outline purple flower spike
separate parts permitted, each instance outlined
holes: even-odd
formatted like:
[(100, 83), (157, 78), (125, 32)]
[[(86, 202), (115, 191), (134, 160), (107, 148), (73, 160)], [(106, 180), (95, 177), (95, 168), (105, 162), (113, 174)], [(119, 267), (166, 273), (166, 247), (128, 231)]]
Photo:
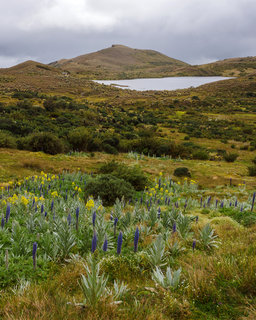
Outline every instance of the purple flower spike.
[(96, 216), (96, 212), (95, 210), (92, 216), (92, 222), (94, 228), (95, 226)]
[(118, 220), (118, 218), (115, 218), (114, 221), (114, 236), (116, 236), (116, 228)]
[(77, 207), (76, 210), (76, 230), (78, 230), (78, 228), (79, 220), (78, 222), (79, 216), (79, 207)]
[(117, 253), (118, 255), (121, 254), (121, 249), (122, 247), (123, 235), (121, 231), (118, 236), (117, 245)]
[(54, 200), (52, 200), (51, 205), (51, 211), (53, 211), (54, 205)]
[(159, 218), (160, 220), (161, 212), (161, 208), (159, 207), (157, 211), (158, 220)]
[(175, 233), (177, 228), (176, 226), (176, 222), (174, 222), (172, 229), (173, 229), (173, 233)]
[(252, 202), (251, 211), (253, 211), (255, 201), (256, 193), (255, 191), (253, 195)]
[(41, 215), (44, 211), (44, 205), (42, 203), (41, 208)]
[(135, 233), (134, 240), (134, 252), (137, 252), (138, 248), (139, 234), (139, 230), (137, 226)]
[(106, 237), (105, 235), (105, 240), (103, 246), (103, 251), (106, 252), (108, 247), (108, 242)]
[(91, 252), (94, 253), (96, 249), (97, 245), (97, 235), (95, 231), (94, 230), (93, 240), (92, 238), (92, 243)]
[(33, 266), (35, 270), (36, 268), (36, 258), (37, 246), (37, 242), (34, 242), (33, 245), (32, 255), (33, 257)]
[(71, 218), (72, 220), (70, 213), (69, 214), (67, 218), (67, 220), (69, 227), (71, 224)]
[(196, 240), (193, 240), (192, 247), (193, 252), (194, 251), (196, 246)]
[(6, 224), (8, 222), (10, 215), (10, 204), (7, 204), (6, 213)]

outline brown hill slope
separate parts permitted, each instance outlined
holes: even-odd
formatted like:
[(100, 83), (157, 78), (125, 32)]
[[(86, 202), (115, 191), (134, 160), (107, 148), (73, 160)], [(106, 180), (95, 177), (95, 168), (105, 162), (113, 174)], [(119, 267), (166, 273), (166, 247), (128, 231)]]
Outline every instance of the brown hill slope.
[(162, 77), (166, 75), (173, 75), (178, 69), (186, 70), (190, 65), (184, 62), (169, 57), (156, 51), (150, 50), (133, 49), (122, 45), (111, 45), (113, 46), (93, 53), (82, 55), (72, 59), (64, 59), (51, 63), (50, 65), (72, 73), (79, 73), (92, 78), (123, 78), (146, 77), (154, 76), (157, 77)]
[(229, 76), (244, 76), (246, 75), (255, 73), (256, 69), (256, 58), (254, 55), (254, 57), (232, 58), (218, 61), (211, 63), (198, 66), (200, 69), (205, 70), (205, 71), (216, 75)]
[(55, 68), (48, 65), (37, 62), (35, 61), (29, 60), (9, 68), (0, 68), (0, 74), (26, 74), (32, 73), (35, 74), (43, 74), (51, 72), (56, 73), (60, 73), (60, 71)]
[(19, 90), (29, 90), (36, 91), (55, 92), (53, 93), (62, 92), (75, 92), (81, 88), (90, 87), (91, 85), (87, 80), (78, 78), (77, 76), (68, 75), (61, 70), (48, 65), (43, 64), (38, 62), (29, 60), (9, 68), (0, 68), (0, 90), (8, 91)]

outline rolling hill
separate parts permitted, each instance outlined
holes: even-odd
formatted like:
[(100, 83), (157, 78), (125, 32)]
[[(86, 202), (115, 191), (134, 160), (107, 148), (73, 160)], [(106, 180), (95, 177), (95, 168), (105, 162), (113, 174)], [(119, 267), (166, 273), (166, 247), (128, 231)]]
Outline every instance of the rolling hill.
[(231, 58), (218, 61), (211, 63), (198, 66), (199, 68), (215, 75), (228, 76), (235, 76), (235, 77), (248, 75), (256, 72), (256, 58), (255, 56), (253, 57)]
[(111, 45), (113, 46), (96, 52), (83, 55), (70, 59), (63, 59), (52, 63), (49, 65), (59, 68), (68, 72), (82, 74), (91, 78), (96, 79), (140, 78), (143, 77), (159, 77), (176, 75), (180, 73), (183, 75), (202, 75), (208, 73), (205, 69), (201, 73), (198, 66), (193, 67), (186, 63), (176, 59), (171, 58), (159, 52), (151, 50), (147, 50), (133, 49), (123, 45)]

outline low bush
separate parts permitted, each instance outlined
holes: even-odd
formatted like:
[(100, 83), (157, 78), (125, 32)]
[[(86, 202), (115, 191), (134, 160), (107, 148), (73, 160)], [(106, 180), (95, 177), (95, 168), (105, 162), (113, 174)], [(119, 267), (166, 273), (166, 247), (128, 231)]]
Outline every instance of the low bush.
[(224, 157), (223, 155), (225, 161), (228, 162), (233, 162), (237, 159), (238, 155), (239, 154), (233, 153), (226, 153), (225, 155), (224, 153)]
[(249, 166), (248, 169), (248, 175), (252, 177), (256, 176), (256, 164), (252, 166)]
[(181, 177), (185, 176), (187, 177), (191, 177), (191, 174), (188, 168), (184, 167), (179, 167), (175, 169), (174, 172), (174, 176)]
[(13, 138), (10, 134), (3, 132), (5, 131), (0, 131), (0, 148), (15, 148), (17, 147), (16, 142), (14, 136)]
[(105, 175), (101, 175), (97, 177), (93, 180), (89, 181), (86, 187), (85, 195), (86, 199), (90, 196), (97, 198), (99, 197), (102, 201), (104, 205), (109, 206), (114, 204), (117, 198), (121, 199), (123, 196), (127, 200), (131, 199), (134, 193), (134, 189), (132, 185), (128, 182), (123, 179), (118, 178), (112, 175), (107, 174)]
[(144, 190), (144, 189), (148, 182), (148, 180), (143, 171), (137, 166), (129, 167), (121, 163), (115, 162), (116, 161), (112, 161), (104, 164), (100, 167), (99, 172), (103, 174), (110, 174), (116, 177), (123, 179), (128, 182), (133, 186), (136, 191)]
[(86, 128), (82, 127), (78, 127), (70, 132), (68, 136), (68, 140), (73, 150), (80, 151), (95, 151), (93, 150), (89, 150), (91, 149), (90, 146), (92, 145), (93, 141), (92, 137), (90, 133)]
[(61, 153), (64, 151), (64, 147), (63, 143), (59, 138), (54, 135), (50, 133), (44, 132), (40, 133), (37, 133), (33, 134), (26, 139), (23, 143), (23, 148), (26, 149), (33, 151), (42, 151), (48, 154), (52, 154), (52, 155), (56, 154)]
[(203, 150), (198, 150), (194, 152), (193, 153), (193, 159), (202, 160), (209, 160), (209, 155), (207, 151)]
[(113, 146), (109, 144), (105, 144), (102, 146), (104, 151), (109, 154), (117, 155), (118, 154), (118, 150)]

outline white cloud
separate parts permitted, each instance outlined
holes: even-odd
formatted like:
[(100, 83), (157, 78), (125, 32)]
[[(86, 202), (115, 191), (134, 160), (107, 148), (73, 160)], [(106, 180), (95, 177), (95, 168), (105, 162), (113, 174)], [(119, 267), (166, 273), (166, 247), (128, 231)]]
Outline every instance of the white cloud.
[(255, 17), (256, 7), (256, 0), (99, 0), (0, 0), (0, 55), (6, 59), (20, 59), (25, 56), (37, 56), (42, 61), (67, 57), (71, 57), (75, 54), (81, 54), (105, 47), (117, 42), (139, 48), (150, 48), (161, 51), (170, 56), (192, 62), (198, 62), (202, 57), (202, 62), (226, 57), (256, 54), (256, 21)]
[(35, 60), (31, 57), (26, 56), (20, 57), (4, 56), (0, 55), (0, 68), (7, 68), (17, 64), (23, 62), (27, 60)]

